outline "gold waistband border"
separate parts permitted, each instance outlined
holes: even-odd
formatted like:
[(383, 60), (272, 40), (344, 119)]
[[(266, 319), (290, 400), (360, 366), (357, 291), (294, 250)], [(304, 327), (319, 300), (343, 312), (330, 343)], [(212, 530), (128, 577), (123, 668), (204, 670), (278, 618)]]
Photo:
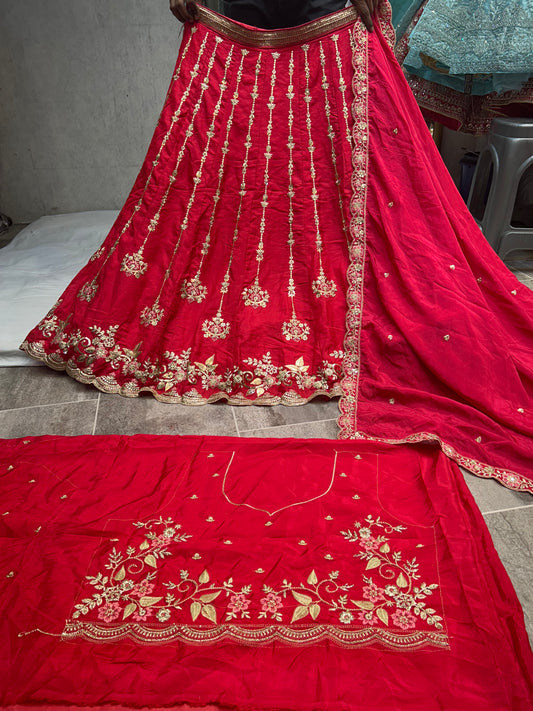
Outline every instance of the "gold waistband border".
[(258, 29), (245, 26), (231, 20), (203, 6), (198, 6), (200, 20), (203, 24), (224, 37), (243, 45), (256, 48), (282, 48), (300, 44), (319, 38), (337, 30), (350, 26), (358, 19), (358, 12), (351, 6), (300, 26), (290, 28), (271, 30)]

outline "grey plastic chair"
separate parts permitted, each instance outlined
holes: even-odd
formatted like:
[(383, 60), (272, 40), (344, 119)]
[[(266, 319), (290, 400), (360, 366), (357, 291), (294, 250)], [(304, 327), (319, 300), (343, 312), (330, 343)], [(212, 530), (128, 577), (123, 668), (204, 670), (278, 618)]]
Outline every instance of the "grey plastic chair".
[(515, 250), (533, 250), (533, 119), (497, 118), (492, 123), (487, 146), (480, 154), (473, 180), (467, 204), (489, 243), (502, 259)]

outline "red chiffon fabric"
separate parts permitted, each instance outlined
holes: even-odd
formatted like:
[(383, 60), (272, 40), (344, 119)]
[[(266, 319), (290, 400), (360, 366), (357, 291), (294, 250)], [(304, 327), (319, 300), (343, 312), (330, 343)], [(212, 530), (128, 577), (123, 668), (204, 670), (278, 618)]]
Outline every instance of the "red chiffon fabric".
[[(533, 294), (510, 273), (487, 243), (464, 205), (438, 153), (387, 42), (378, 31), (368, 35), (368, 188), (360, 196), (354, 212), (348, 295), (349, 309), (340, 424), (342, 437), (374, 438), (392, 443), (430, 440), (439, 442), (444, 452), (478, 476), (494, 477), (510, 488), (533, 491), (531, 464), (533, 457)], [(366, 155), (366, 142), (356, 144), (354, 159)]]
[(521, 608), (457, 466), (442, 455), (437, 447), (390, 447), (379, 443), (152, 436), (130, 437), (48, 437), (3, 441), (0, 451), (3, 509), (1, 520), (2, 705), (158, 707), (214, 704), (242, 709), (349, 710), (529, 710), (533, 668)]

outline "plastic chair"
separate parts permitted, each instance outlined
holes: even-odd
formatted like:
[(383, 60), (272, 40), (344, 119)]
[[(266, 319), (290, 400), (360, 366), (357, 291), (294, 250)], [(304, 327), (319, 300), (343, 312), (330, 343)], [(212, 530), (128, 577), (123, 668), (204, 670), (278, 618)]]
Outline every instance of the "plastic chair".
[(533, 189), (533, 119), (507, 118), (498, 118), (493, 120), (486, 148), (480, 153), (467, 204), (489, 243), (503, 260), (511, 251), (533, 249), (533, 198), (531, 194)]

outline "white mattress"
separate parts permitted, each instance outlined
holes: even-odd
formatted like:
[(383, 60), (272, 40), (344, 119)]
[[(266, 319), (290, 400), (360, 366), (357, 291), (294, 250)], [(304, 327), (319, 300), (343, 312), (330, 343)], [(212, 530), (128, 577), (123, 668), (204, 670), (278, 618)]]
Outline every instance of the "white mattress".
[(117, 216), (117, 211), (96, 211), (43, 217), (26, 227), (5, 247), (0, 250), (0, 366), (39, 365), (18, 349), (27, 334), (43, 317), (54, 304), (69, 283), (103, 241)]

